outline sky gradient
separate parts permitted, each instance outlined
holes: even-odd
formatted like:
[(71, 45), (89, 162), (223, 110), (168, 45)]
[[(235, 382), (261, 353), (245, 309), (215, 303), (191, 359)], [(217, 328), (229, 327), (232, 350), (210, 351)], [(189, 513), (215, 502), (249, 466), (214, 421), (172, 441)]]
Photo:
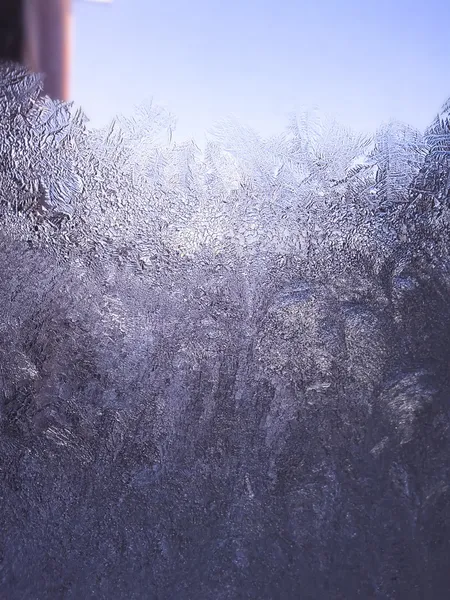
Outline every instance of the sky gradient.
[(286, 1), (208, 0), (168, 0), (164, 2), (148, 0), (113, 0), (113, 5), (98, 5), (74, 1), (74, 64), (71, 86), (72, 98), (84, 108), (94, 126), (104, 125), (117, 113), (132, 114), (133, 107), (151, 98), (178, 116), (176, 139), (193, 137), (200, 142), (217, 119), (233, 114), (265, 135), (282, 130), (288, 113), (302, 107), (316, 107), (335, 116), (342, 122), (359, 130), (372, 131), (383, 121), (395, 117), (423, 129), (450, 94), (450, 2), (443, 0), (416, 1), (380, 0), (370, 3), (347, 0)]

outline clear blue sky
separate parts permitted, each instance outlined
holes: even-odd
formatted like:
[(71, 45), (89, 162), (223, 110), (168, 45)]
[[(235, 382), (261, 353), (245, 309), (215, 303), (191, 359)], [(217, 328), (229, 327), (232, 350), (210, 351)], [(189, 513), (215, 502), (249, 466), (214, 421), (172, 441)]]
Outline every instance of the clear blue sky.
[(234, 114), (266, 135), (278, 131), (286, 121), (285, 115), (300, 106), (316, 107), (337, 116), (342, 122), (358, 129), (371, 131), (381, 122), (392, 117), (402, 119), (421, 128), (425, 127), (450, 94), (450, 0), (377, 0), (373, 2), (348, 0), (252, 0), (113, 0), (113, 5), (96, 5), (74, 0), (74, 67), (72, 81), (72, 98), (84, 108), (94, 125), (104, 125), (118, 112), (131, 114), (133, 106), (151, 98), (178, 116), (177, 138), (193, 137), (200, 140), (218, 118)]

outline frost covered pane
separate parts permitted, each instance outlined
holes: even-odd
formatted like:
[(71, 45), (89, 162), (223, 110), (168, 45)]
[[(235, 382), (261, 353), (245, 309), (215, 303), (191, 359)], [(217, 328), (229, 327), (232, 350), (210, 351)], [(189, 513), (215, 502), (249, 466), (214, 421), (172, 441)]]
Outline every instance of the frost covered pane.
[(231, 119), (215, 127), (203, 154), (195, 144), (173, 141), (174, 117), (154, 104), (142, 106), (133, 118), (119, 118), (105, 130), (90, 130), (82, 112), (40, 96), (40, 79), (6, 66), (0, 76), (0, 221), (0, 383), (0, 471), (1, 477), (0, 596), (9, 600), (47, 598), (274, 599), (448, 599), (450, 494), (449, 366), (450, 362), (448, 120), (444, 108), (424, 136), (403, 124), (385, 125), (371, 141), (313, 113), (294, 116), (280, 135), (267, 139)]

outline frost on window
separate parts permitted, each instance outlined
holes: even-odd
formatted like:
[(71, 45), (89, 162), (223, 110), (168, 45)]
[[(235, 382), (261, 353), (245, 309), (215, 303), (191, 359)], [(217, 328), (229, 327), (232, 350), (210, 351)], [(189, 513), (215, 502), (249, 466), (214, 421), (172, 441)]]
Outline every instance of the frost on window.
[(42, 97), (39, 78), (5, 66), (0, 77), (0, 300), (0, 478), (0, 597), (11, 599), (61, 598), (262, 599), (447, 598), (450, 524), (449, 451), (450, 280), (449, 271), (449, 124), (446, 105), (423, 135), (400, 123), (385, 125), (371, 141), (314, 114), (296, 115), (279, 135), (268, 139), (230, 119), (211, 131), (204, 153), (194, 144), (173, 141), (174, 117), (153, 103), (142, 106), (133, 118), (118, 117), (108, 129), (91, 130), (82, 111)]

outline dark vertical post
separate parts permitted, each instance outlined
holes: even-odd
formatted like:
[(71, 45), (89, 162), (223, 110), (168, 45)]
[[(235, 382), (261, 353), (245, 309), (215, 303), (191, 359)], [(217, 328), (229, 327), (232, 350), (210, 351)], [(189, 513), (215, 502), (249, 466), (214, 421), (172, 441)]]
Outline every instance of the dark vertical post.
[(21, 62), (23, 49), (24, 38), (23, 15), (23, 0), (2, 0), (0, 7), (0, 61), (6, 61)]
[(67, 100), (69, 96), (71, 30), (71, 0), (22, 0), (23, 8), (24, 33), (23, 60), (26, 66), (36, 72), (40, 72), (45, 75), (44, 86), (45, 93), (56, 99)]

